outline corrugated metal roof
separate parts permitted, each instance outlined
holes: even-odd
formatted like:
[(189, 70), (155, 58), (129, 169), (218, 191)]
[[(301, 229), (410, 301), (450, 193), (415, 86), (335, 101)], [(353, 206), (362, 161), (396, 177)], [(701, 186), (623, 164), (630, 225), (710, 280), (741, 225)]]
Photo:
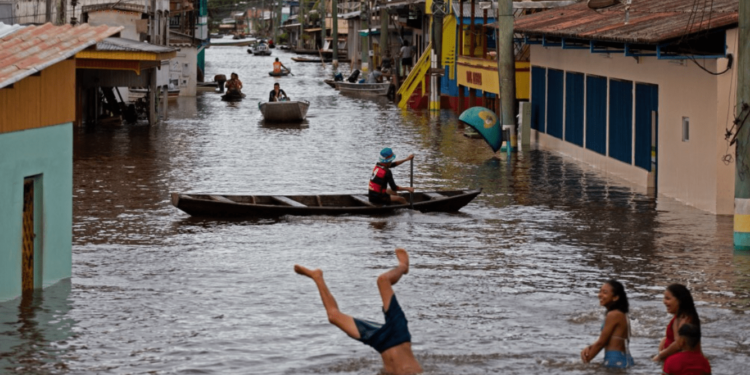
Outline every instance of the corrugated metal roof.
[(139, 13), (146, 13), (146, 6), (142, 4), (122, 2), (121, 0), (116, 2), (104, 3), (88, 5), (81, 6), (81, 12), (86, 13), (105, 10), (112, 10), (129, 11)]
[(684, 0), (632, 0), (629, 13), (629, 23), (625, 23), (626, 5), (620, 4), (596, 11), (589, 8), (585, 2), (569, 6), (529, 15), (516, 19), (514, 24), (515, 31), (529, 35), (541, 35), (603, 41), (648, 44), (656, 44), (690, 34), (737, 24), (739, 0), (690, 1)]
[(106, 38), (96, 44), (96, 51), (134, 52), (164, 53), (177, 51), (179, 49), (165, 46), (156, 45), (124, 38)]
[(119, 32), (123, 27), (112, 27), (105, 25), (93, 27), (87, 24), (74, 27), (70, 25), (56, 26), (49, 23), (39, 26), (28, 26), (13, 33), (0, 38), (0, 88), (4, 87), (20, 80), (72, 56), (84, 49), (95, 44), (103, 39)]
[(6, 35), (10, 34), (19, 30), (23, 28), (24, 26), (16, 24), (14, 25), (10, 25), (0, 22), (0, 38), (4, 37)]

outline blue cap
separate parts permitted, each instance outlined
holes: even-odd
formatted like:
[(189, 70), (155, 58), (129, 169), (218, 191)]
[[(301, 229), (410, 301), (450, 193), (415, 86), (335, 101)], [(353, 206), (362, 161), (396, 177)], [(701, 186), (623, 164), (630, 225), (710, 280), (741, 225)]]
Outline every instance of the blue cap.
[(395, 155), (392, 150), (391, 148), (385, 148), (381, 150), (380, 155), (379, 162), (382, 163), (389, 163), (395, 160)]

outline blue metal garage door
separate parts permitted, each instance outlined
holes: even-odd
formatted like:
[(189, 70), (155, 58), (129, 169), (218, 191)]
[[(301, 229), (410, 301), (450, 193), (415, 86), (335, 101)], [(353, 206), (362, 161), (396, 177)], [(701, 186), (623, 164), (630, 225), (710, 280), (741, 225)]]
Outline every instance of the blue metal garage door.
[(587, 76), (586, 81), (586, 148), (604, 155), (606, 154), (606, 112), (607, 78), (592, 76)]
[(633, 81), (610, 80), (609, 119), (609, 156), (617, 160), (630, 164), (632, 163), (632, 153), (633, 147), (632, 142), (633, 96)]
[(531, 128), (542, 131), (546, 130), (545, 129), (546, 91), (546, 68), (532, 67), (532, 82), (531, 105), (532, 114), (531, 119)]
[(563, 71), (550, 69), (548, 71), (547, 100), (547, 104), (548, 108), (547, 113), (547, 127), (546, 132), (550, 135), (562, 139), (563, 134), (563, 103), (564, 81), (564, 76)]
[[(635, 165), (651, 172), (652, 144), (656, 144), (655, 139), (651, 139), (658, 134), (658, 86), (645, 84), (636, 84), (636, 102), (635, 125)], [(656, 130), (652, 135), (652, 110), (657, 112), (656, 121)]]
[(574, 73), (566, 72), (565, 99), (565, 140), (579, 146), (583, 146), (583, 133), (584, 93), (584, 75), (580, 73)]

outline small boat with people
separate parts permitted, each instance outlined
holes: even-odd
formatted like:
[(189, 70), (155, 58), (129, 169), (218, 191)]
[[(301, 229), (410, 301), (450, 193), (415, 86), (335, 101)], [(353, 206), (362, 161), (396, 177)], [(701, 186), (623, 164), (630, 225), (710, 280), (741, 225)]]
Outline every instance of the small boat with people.
[(265, 121), (274, 122), (296, 122), (303, 121), (306, 117), (310, 102), (306, 101), (294, 101), (282, 100), (282, 101), (259, 103), (259, 109)]
[[(338, 215), (345, 214), (368, 215), (381, 215), (404, 209), (411, 209), (423, 212), (456, 212), (465, 206), (481, 193), (482, 189), (416, 192), (411, 197), (414, 204), (374, 204), (369, 201), (366, 193), (306, 195), (231, 195), (171, 192), (172, 205), (192, 216), (220, 218), (254, 218), (277, 217), (287, 215)], [(410, 193), (399, 194), (408, 200)]]

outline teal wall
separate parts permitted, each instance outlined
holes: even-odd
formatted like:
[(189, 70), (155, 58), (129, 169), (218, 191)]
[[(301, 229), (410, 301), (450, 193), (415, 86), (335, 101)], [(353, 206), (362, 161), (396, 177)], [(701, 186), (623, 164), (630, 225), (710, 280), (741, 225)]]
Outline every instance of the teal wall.
[(40, 175), (35, 184), (35, 225), (38, 229), (35, 248), (35, 287), (46, 287), (71, 276), (72, 258), (72, 215), (73, 129), (72, 122), (60, 125), (0, 134), (0, 301), (12, 299), (21, 294), (21, 266), (23, 191), (24, 177)]

